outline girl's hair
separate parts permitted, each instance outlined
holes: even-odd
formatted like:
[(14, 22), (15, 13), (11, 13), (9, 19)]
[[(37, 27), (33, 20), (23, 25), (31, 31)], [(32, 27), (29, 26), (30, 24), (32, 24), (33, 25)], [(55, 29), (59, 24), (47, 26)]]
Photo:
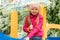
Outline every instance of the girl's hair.
[[(28, 25), (29, 27), (32, 23), (30, 17), (30, 15), (28, 15)], [(39, 16), (37, 16), (36, 21), (36, 25), (38, 25), (39, 21)]]

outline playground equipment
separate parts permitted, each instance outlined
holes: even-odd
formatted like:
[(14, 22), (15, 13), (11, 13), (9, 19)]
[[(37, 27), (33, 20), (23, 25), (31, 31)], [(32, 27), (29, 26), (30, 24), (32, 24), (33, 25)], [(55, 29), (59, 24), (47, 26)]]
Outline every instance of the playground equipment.
[[(40, 4), (40, 11), (39, 11), (42, 16), (44, 17), (43, 22), (43, 27), (42, 27), (44, 31), (44, 35), (42, 39), (45, 40), (47, 37), (47, 33), (49, 29), (54, 28), (60, 29), (60, 25), (56, 24), (50, 24), (46, 25), (46, 6), (44, 4)], [(14, 38), (17, 38), (18, 36), (18, 12), (17, 11), (13, 11), (10, 13), (11, 17), (11, 31), (10, 36)]]
[(12, 16), (10, 16), (11, 20), (11, 31), (10, 36), (16, 38), (18, 37), (18, 15), (17, 11), (12, 11), (10, 15)]
[(50, 24), (46, 25), (46, 8), (43, 3), (42, 5), (41, 3), (40, 8), (41, 6), (40, 11), (40, 12), (44, 18), (43, 21), (43, 25), (44, 35), (42, 39), (45, 40), (47, 38), (47, 34), (48, 32), (51, 28), (55, 28), (60, 30), (60, 25), (58, 24)]

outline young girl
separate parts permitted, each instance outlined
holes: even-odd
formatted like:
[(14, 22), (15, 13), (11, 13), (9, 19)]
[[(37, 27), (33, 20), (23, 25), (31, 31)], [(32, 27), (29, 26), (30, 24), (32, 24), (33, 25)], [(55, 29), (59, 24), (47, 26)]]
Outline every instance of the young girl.
[(43, 32), (42, 27), (43, 23), (43, 19), (42, 15), (39, 14), (39, 10), (40, 8), (39, 4), (30, 4), (29, 6), (30, 10), (30, 14), (26, 16), (26, 19), (24, 24), (23, 29), (27, 34), (27, 37), (23, 40), (42, 40)]

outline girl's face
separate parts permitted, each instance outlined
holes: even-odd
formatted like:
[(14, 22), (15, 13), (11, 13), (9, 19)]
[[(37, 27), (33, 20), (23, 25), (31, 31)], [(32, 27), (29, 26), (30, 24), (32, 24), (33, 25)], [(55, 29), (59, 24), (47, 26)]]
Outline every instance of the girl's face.
[(35, 14), (39, 13), (39, 6), (38, 8), (36, 4), (36, 6), (32, 5), (30, 5), (30, 11), (33, 15), (37, 15)]

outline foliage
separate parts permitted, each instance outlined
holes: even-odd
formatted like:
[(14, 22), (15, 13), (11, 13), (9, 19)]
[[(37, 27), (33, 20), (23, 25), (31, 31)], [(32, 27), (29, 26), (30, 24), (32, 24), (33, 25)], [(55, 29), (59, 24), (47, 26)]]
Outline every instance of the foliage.
[(50, 6), (47, 7), (47, 19), (48, 23), (51, 23), (60, 24), (60, 0), (51, 0), (51, 2)]
[(10, 22), (9, 15), (5, 14), (4, 15), (1, 11), (0, 13), (0, 32), (4, 32), (3, 33), (8, 35), (9, 33), (10, 35)]
[[(50, 24), (60, 24), (60, 0), (50, 0), (51, 2), (51, 3), (47, 8), (47, 22)], [(48, 31), (48, 36), (56, 37), (60, 36), (60, 30), (56, 29), (53, 29), (53, 28)]]

